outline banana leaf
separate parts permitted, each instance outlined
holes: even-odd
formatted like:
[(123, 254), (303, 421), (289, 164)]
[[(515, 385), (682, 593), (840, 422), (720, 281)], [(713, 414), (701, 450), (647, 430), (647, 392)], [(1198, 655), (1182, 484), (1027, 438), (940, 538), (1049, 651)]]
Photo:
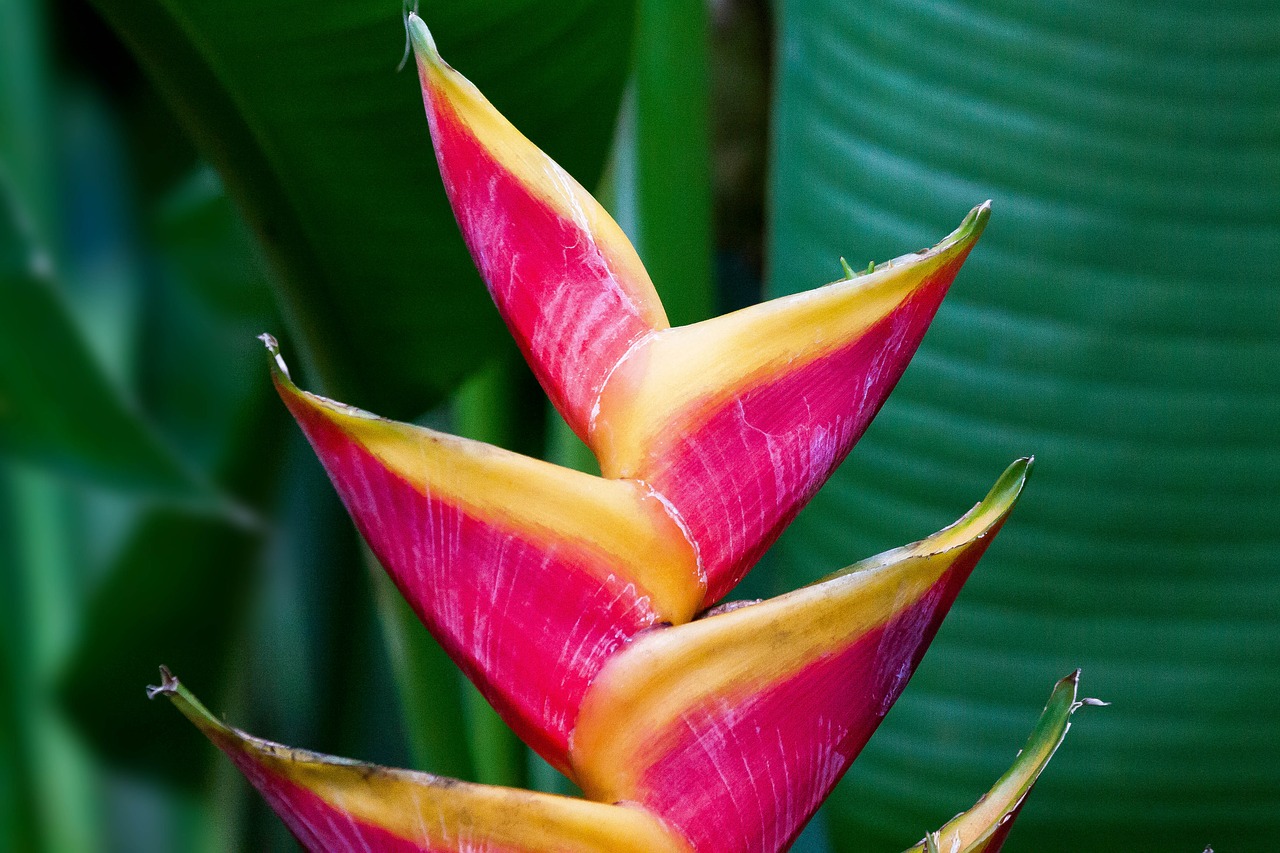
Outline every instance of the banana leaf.
[(1273, 95), (1280, 87), (1280, 9), (1256, 3), (1161, 8), (1083, 0), (1053, 6), (1022, 0), (878, 0), (855, 4), (820, 0), (781, 5), (770, 290), (794, 292), (830, 274), (839, 256), (877, 261), (915, 245), (977, 201), (993, 199), (992, 222), (893, 396), (848, 462), (781, 541), (773, 566), (795, 584), (849, 553), (866, 553), (932, 528), (949, 501), (1010, 455), (1035, 453), (1040, 471), (1018, 517), (959, 601), (912, 684), (835, 797), (832, 836), (870, 847), (950, 818), (999, 766), (1001, 745), (1017, 738), (1036, 685), (1077, 664), (1114, 708), (1073, 741), (1023, 816), (1010, 850), (1259, 848), (1280, 829), (1280, 743), (1269, 723), (1280, 684), (1280, 578), (1274, 521), (1280, 517), (1280, 277), (1280, 115)]

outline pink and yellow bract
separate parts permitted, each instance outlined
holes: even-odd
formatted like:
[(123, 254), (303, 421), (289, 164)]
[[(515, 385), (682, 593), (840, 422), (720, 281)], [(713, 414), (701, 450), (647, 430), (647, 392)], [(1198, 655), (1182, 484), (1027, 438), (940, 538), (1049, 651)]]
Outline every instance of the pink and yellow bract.
[[(978, 206), (938, 245), (810, 291), (684, 327), (671, 328), (649, 276), (620, 228), (586, 190), (506, 121), (472, 84), (441, 60), (427, 27), (413, 14), (408, 21), (440, 171), (464, 237), (502, 317), (555, 407), (597, 456), (603, 476), (592, 476), (476, 442), (379, 417), (298, 389), (270, 335), (275, 387), (313, 446), (364, 538), (429, 630), (523, 740), (582, 788), (586, 800), (476, 785), (294, 750), (251, 737), (217, 721), (167, 672), (160, 688), (243, 771), (308, 849), (408, 851), (697, 851), (701, 853), (771, 853), (789, 847), (902, 691), (963, 584), (1011, 512), (1031, 470), (1029, 458), (1013, 463), (983, 500), (954, 524), (914, 544), (883, 553), (775, 600), (716, 608), (857, 442), (901, 375), (989, 216), (989, 203)], [(1077, 702), (1075, 676), (1060, 683), (1026, 749), (987, 798), (920, 844), (955, 851), (996, 851), (1031, 785), (1061, 740)]]

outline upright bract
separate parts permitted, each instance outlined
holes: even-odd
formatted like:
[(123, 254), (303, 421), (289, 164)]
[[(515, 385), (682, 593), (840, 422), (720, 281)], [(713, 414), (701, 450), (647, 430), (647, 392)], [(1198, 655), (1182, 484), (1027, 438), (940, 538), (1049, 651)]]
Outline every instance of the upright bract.
[[(644, 268), (620, 229), (591, 195), (510, 125), (469, 82), (442, 61), (423, 22), (408, 18), (441, 173), (462, 230), (498, 308), (552, 401), (599, 458), (603, 477), (590, 476), (473, 441), (390, 421), (298, 389), (269, 334), (275, 383), (372, 549), (430, 631), (523, 739), (576, 782), (594, 803), (456, 783), (280, 748), (216, 723), (168, 674), (161, 688), (243, 769), (303, 842), (314, 849), (452, 850), (695, 850), (701, 853), (769, 853), (789, 846), (900, 694), (961, 587), (1013, 508), (1029, 473), (1030, 459), (1014, 462), (983, 501), (953, 525), (915, 544), (887, 552), (775, 600), (714, 609), (846, 455), (895, 384), (990, 214), (984, 203), (940, 244), (818, 289), (682, 328), (671, 328)], [(970, 825), (1009, 817), (988, 808), (965, 824), (964, 837), (987, 838)]]
[(1077, 699), (1079, 670), (1058, 682), (1037, 724), (1011, 767), (971, 809), (957, 816), (904, 853), (998, 853), (1029, 793), (1044, 768), (1063, 741), (1070, 726), (1070, 717), (1081, 707), (1109, 704), (1092, 698)]
[(599, 203), (559, 166), (515, 129), (471, 83), (442, 61), (422, 20), (411, 15), (407, 24), (416, 54), (426, 109), (443, 181), (465, 239), (499, 310), (536, 375), (568, 423), (583, 440), (589, 439), (596, 403), (613, 368), (638, 341), (656, 330), (668, 328), (667, 318), (648, 275), (626, 236)]
[(901, 375), (958, 270), (987, 223), (989, 204), (974, 209), (955, 232), (931, 250), (895, 259), (866, 274), (687, 327), (670, 329), (652, 283), (620, 229), (591, 195), (509, 124), (477, 90), (439, 57), (425, 23), (412, 16), (408, 25), (418, 57), (424, 99), (444, 183), (463, 234), (496, 304), (542, 385), (570, 426), (595, 451), (605, 477), (638, 479), (656, 492), (689, 536), (707, 584), (703, 605), (712, 605), (732, 588), (847, 454)]

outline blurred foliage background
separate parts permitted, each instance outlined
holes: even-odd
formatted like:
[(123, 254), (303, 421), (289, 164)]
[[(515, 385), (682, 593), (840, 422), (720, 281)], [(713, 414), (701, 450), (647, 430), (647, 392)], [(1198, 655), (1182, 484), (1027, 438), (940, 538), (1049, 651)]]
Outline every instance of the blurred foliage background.
[[(1216, 4), (1008, 0), (637, 0), (458, 0), (422, 9), (445, 55), (534, 140), (604, 198), (634, 238), (677, 323), (839, 278), (839, 256), (866, 263), (932, 245), (975, 203), (994, 198), (993, 220), (894, 396), (850, 459), (748, 581), (742, 596), (773, 594), (938, 528), (966, 509), (1014, 456), (1035, 452), (1038, 466), (1024, 503), (961, 597), (912, 684), (798, 848), (809, 851), (899, 850), (971, 803), (1011, 761), (1055, 679), (1080, 665), (1086, 690), (1115, 704), (1081, 718), (1023, 814), (1007, 850), (1260, 850), (1280, 831), (1280, 560), (1280, 6), (1260, 0)], [(314, 458), (270, 390), (257, 332), (276, 331), (305, 386), (392, 417), (411, 418), (569, 464), (590, 465), (519, 362), (465, 253), (440, 187), (413, 70), (399, 71), (402, 8), (388, 0), (311, 4), (280, 0), (0, 0), (0, 849), (20, 851), (212, 851), (292, 849), (279, 823), (190, 726), (141, 691), (165, 662), (234, 724), (287, 743), (470, 779), (564, 791), (567, 783), (530, 756), (443, 657), (367, 556)]]

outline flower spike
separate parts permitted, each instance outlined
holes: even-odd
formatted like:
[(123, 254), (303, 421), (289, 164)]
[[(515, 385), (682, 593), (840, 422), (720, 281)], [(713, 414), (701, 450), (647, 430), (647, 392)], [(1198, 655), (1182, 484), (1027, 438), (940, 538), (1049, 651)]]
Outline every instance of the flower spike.
[(704, 591), (693, 553), (659, 501), (634, 482), (605, 480), (484, 444), (377, 417), (302, 391), (292, 382), (273, 338), (262, 336), (275, 358), (272, 374), (281, 397), (304, 430), (366, 541), (428, 628), (520, 736), (552, 764), (566, 770), (568, 741), (584, 692), (608, 657), (637, 633), (659, 623), (689, 621), (700, 605)]
[(935, 850), (945, 853), (998, 853), (1033, 786), (1063, 741), (1069, 729), (1071, 715), (1082, 706), (1096, 706), (1109, 704), (1096, 699), (1088, 698), (1077, 700), (1080, 671), (1078, 670), (1057, 683), (1046, 706), (1027, 741), (1010, 768), (970, 810), (957, 816), (904, 853), (931, 853)]
[(231, 759), (283, 820), (300, 844), (314, 853), (346, 853), (359, 850), (386, 853), (465, 853), (482, 850), (504, 853), (535, 853), (552, 850), (568, 853), (689, 853), (690, 848), (654, 817), (640, 810), (539, 793), (461, 782), (417, 772), (387, 768), (291, 748), (250, 736), (219, 721), (164, 667), (161, 686), (148, 688), (149, 697), (165, 696)]
[[(442, 180), (466, 242), (501, 314), (551, 401), (601, 462), (599, 478), (477, 442), (382, 418), (298, 389), (270, 334), (274, 385), (315, 450), (362, 535), (428, 629), (523, 740), (581, 787), (589, 801), (466, 783), (296, 750), (253, 737), (219, 722), (166, 670), (151, 696), (165, 695), (235, 763), (309, 850), (437, 853), (564, 851), (571, 853), (773, 853), (787, 849), (874, 732), (909, 680), (957, 595), (1024, 490), (1032, 459), (1017, 460), (972, 510), (931, 537), (868, 559), (777, 599), (716, 607), (847, 455), (898, 380), (989, 217), (990, 202), (975, 209), (936, 247), (867, 268), (821, 288), (672, 329), (652, 283), (624, 233), (590, 194), (506, 120), (473, 85), (444, 62), (421, 19), (406, 17)], [(995, 853), (1036, 778), (1061, 742), (1077, 703), (1074, 675), (1060, 683), (1023, 753), (980, 803), (923, 840), (915, 852)]]
[(642, 635), (608, 663), (587, 694), (571, 744), (575, 776), (588, 797), (607, 802), (635, 802), (662, 816), (703, 853), (766, 853), (786, 848), (857, 755), (906, 684), (963, 583), (1013, 507), (1025, 483), (1031, 460), (1012, 464), (983, 501), (954, 524), (920, 542), (881, 554), (793, 593)]
[(671, 329), (652, 284), (625, 235), (592, 196), (511, 125), (470, 82), (442, 60), (423, 21), (411, 14), (408, 22), (441, 175), (464, 238), (506, 323), (555, 406), (597, 455), (604, 477), (640, 480), (662, 497), (698, 552), (708, 583), (704, 606), (713, 605), (737, 583), (848, 453), (905, 369), (953, 279), (988, 221), (989, 202), (974, 209), (955, 232), (933, 249), (898, 258), (809, 293), (787, 297), (686, 327)]

